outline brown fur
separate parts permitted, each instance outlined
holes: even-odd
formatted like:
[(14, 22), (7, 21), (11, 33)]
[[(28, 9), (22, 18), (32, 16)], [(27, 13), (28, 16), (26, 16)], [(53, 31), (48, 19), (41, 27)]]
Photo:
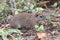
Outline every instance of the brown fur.
[(33, 29), (35, 27), (33, 26), (37, 24), (37, 20), (35, 16), (29, 13), (27, 13), (23, 12), (25, 13), (20, 13), (12, 17), (10, 21), (9, 22), (12, 26), (14, 28), (22, 28), (25, 29), (23, 28), (30, 30), (28, 29)]

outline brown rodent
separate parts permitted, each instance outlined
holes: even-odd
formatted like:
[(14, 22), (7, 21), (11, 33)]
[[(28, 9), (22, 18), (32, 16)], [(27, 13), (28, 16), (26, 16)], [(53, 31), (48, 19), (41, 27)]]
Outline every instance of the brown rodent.
[(13, 28), (21, 28), (25, 30), (25, 29), (29, 30), (35, 28), (34, 26), (37, 24), (37, 20), (35, 16), (29, 13), (23, 12), (24, 13), (20, 13), (16, 15), (15, 14), (12, 18), (11, 16), (11, 19), (7, 22), (12, 25), (10, 26)]

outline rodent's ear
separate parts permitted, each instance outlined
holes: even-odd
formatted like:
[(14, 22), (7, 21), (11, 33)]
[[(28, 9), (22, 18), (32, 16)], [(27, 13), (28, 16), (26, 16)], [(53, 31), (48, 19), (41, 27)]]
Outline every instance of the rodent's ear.
[(31, 13), (36, 17), (40, 15), (40, 12), (34, 12), (36, 13)]

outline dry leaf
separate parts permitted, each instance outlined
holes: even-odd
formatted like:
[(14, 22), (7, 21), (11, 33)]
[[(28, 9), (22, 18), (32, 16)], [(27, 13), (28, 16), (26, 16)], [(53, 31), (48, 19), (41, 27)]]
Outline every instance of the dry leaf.
[(39, 40), (40, 39), (45, 39), (49, 36), (45, 33), (41, 33), (37, 32), (36, 34)]
[(40, 26), (36, 25), (33, 27), (37, 28)]

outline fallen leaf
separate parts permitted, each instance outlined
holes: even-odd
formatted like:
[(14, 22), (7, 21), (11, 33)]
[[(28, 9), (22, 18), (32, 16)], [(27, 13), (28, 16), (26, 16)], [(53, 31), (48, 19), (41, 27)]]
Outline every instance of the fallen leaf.
[(36, 25), (33, 27), (37, 28), (40, 26)]
[(39, 40), (40, 39), (45, 39), (49, 36), (45, 33), (42, 33), (38, 32), (36, 34)]

